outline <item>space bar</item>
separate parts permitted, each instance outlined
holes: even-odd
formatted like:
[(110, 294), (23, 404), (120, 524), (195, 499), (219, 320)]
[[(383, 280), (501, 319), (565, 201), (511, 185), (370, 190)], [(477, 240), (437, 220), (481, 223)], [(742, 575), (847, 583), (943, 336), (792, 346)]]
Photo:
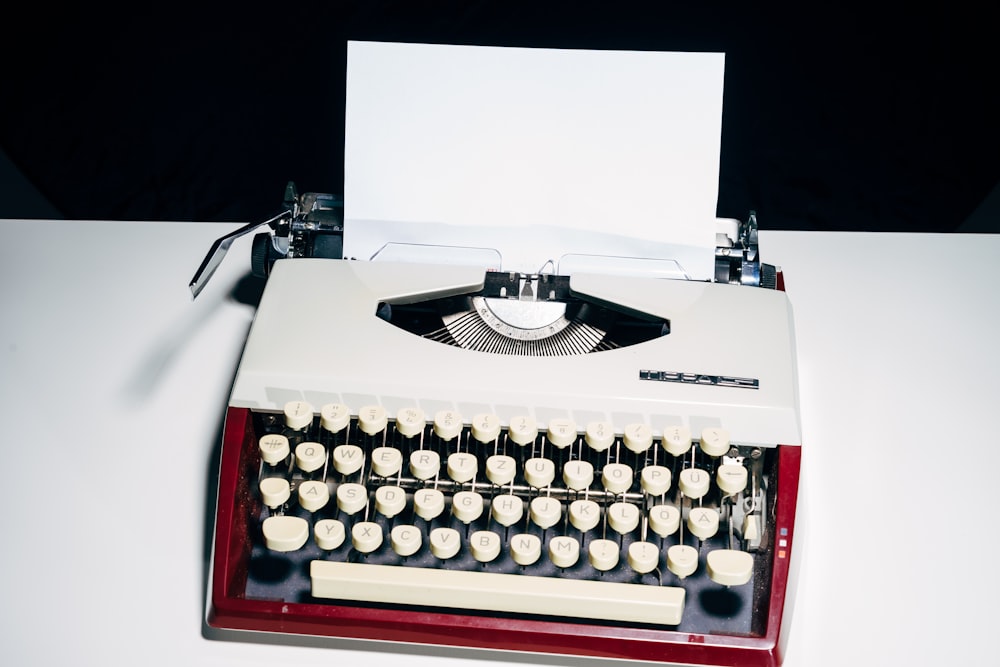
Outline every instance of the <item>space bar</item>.
[(315, 598), (437, 607), (457, 609), (535, 614), (564, 617), (672, 625), (680, 624), (686, 595), (684, 588), (600, 581), (551, 578), (523, 575), (313, 560), (310, 567), (312, 593)]

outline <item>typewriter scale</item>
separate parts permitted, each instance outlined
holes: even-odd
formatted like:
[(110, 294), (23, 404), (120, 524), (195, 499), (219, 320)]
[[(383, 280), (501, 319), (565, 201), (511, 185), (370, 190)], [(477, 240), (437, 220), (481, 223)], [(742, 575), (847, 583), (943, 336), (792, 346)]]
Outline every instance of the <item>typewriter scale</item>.
[[(268, 280), (238, 371), (226, 416), (207, 617), (210, 626), (233, 630), (369, 640), (701, 665), (775, 665), (781, 662), (794, 585), (795, 524), (800, 458), (793, 324), (780, 272), (759, 263), (754, 216), (718, 249), (715, 282), (583, 274), (513, 274), (472, 267), (340, 259), (338, 203), (325, 195), (297, 195), (290, 188), (286, 213), (269, 222), (273, 231), (255, 237), (255, 270)], [(223, 238), (191, 284), (197, 294), (229, 243)]]

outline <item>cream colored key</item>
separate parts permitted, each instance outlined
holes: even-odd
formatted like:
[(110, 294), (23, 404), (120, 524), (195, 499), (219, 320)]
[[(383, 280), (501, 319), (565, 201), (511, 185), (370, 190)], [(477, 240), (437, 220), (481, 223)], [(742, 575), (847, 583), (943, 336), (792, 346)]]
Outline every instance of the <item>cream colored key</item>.
[(570, 523), (579, 530), (586, 532), (592, 529), (598, 525), (601, 516), (599, 507), (596, 502), (584, 499), (580, 499), (572, 502), (569, 507), (569, 513)]
[(314, 512), (326, 506), (330, 498), (329, 489), (326, 483), (319, 481), (305, 481), (299, 485), (298, 490), (299, 505), (308, 511)]
[(623, 502), (616, 502), (609, 506), (607, 512), (608, 523), (612, 529), (621, 534), (625, 534), (630, 532), (638, 526), (641, 513), (639, 508), (635, 505)]
[(577, 460), (568, 462), (564, 465), (563, 472), (563, 480), (567, 487), (574, 490), (583, 490), (589, 488), (594, 479), (594, 469), (592, 464), (586, 461)]
[(620, 553), (618, 543), (614, 541), (605, 539), (597, 539), (590, 542), (588, 546), (588, 554), (591, 565), (596, 569), (600, 571), (607, 571), (612, 569), (618, 565)]
[(605, 421), (595, 421), (587, 424), (584, 435), (585, 441), (589, 447), (595, 451), (604, 451), (610, 448), (615, 440), (615, 434), (613, 425), (609, 422)]
[(516, 474), (516, 462), (512, 457), (504, 455), (493, 455), (487, 458), (485, 465), (487, 478), (495, 484), (502, 486), (510, 483), (514, 478)]
[(580, 545), (576, 539), (566, 536), (558, 536), (552, 538), (549, 543), (548, 550), (550, 559), (557, 567), (566, 568), (574, 566), (579, 559)]
[(654, 497), (663, 495), (669, 490), (672, 478), (672, 474), (670, 469), (663, 466), (653, 465), (643, 467), (640, 474), (640, 480), (641, 486), (644, 492)]
[(532, 417), (524, 416), (518, 416), (511, 419), (508, 429), (508, 436), (510, 440), (519, 445), (523, 446), (533, 443), (537, 435), (537, 423)]
[(378, 487), (375, 492), (375, 508), (377, 512), (389, 518), (393, 517), (400, 513), (406, 506), (406, 493), (401, 487), (388, 485)]
[(384, 431), (388, 423), (388, 416), (386, 410), (381, 405), (367, 405), (360, 408), (358, 412), (358, 425), (362, 432), (369, 435), (374, 435)]
[(686, 468), (680, 472), (678, 482), (678, 487), (684, 496), (694, 499), (699, 499), (706, 495), (710, 487), (710, 476), (708, 472), (697, 468)]
[(269, 434), (260, 438), (259, 443), (259, 448), (262, 460), (267, 463), (273, 465), (280, 463), (286, 459), (290, 452), (290, 445), (287, 437), (279, 434)]
[(484, 502), (482, 497), (479, 493), (468, 491), (462, 491), (455, 494), (452, 499), (452, 512), (454, 516), (464, 523), (468, 524), (480, 517), (484, 508)]
[(652, 432), (649, 426), (643, 423), (633, 423), (626, 425), (624, 431), (623, 442), (628, 450), (638, 453), (642, 453), (649, 449), (652, 443)]
[(325, 464), (326, 458), (326, 450), (324, 446), (315, 442), (303, 442), (296, 446), (295, 451), (295, 458), (296, 466), (305, 472), (311, 472), (320, 469)]
[(398, 474), (403, 468), (403, 453), (394, 447), (376, 447), (372, 452), (372, 472), (381, 477), (391, 477)]
[(499, 435), (501, 430), (501, 424), (499, 419), (495, 414), (482, 413), (474, 416), (471, 422), (471, 433), (473, 438), (482, 443), (489, 443), (494, 442)]
[(703, 507), (696, 507), (689, 510), (687, 525), (691, 533), (701, 539), (708, 539), (715, 535), (718, 531), (720, 518), (719, 512), (713, 508)]
[(724, 455), (729, 451), (730, 445), (729, 434), (727, 430), (716, 427), (704, 428), (701, 435), (700, 446), (703, 451), (710, 456), (716, 457)]
[(453, 480), (459, 483), (469, 482), (475, 477), (478, 472), (478, 461), (477, 457), (469, 453), (464, 452), (450, 454), (447, 460), (447, 472), (449, 477)]
[(667, 549), (667, 568), (677, 576), (683, 579), (697, 571), (698, 564), (698, 551), (689, 545), (673, 545)]
[(352, 544), (355, 550), (362, 553), (370, 553), (380, 548), (383, 541), (383, 534), (381, 526), (377, 523), (371, 522), (358, 522), (352, 528)]
[(720, 549), (709, 552), (706, 558), (707, 573), (712, 580), (722, 585), (729, 586), (743, 585), (749, 581), (753, 572), (754, 560), (750, 553), (738, 550)]
[(344, 475), (351, 475), (359, 471), (363, 466), (365, 459), (363, 451), (360, 447), (353, 445), (341, 445), (334, 448), (332, 455), (334, 467), (338, 472)]
[(402, 452), (398, 449), (391, 447), (377, 447), (371, 451), (371, 460), (372, 472), (377, 475), (383, 477), (390, 477), (396, 475), (401, 471), (403, 460)]
[(575, 423), (572, 419), (562, 418), (549, 420), (546, 436), (550, 443), (559, 449), (563, 449), (574, 443), (577, 437), (577, 428)]
[(539, 458), (532, 458), (525, 462), (524, 467), (524, 473), (525, 479), (530, 486), (538, 488), (544, 488), (549, 486), (553, 481), (555, 477), (555, 466), (553, 461), (549, 459)]
[(439, 453), (429, 450), (416, 450), (411, 452), (409, 459), (409, 468), (411, 473), (415, 478), (423, 480), (433, 479), (439, 474), (441, 465)]
[(309, 536), (309, 524), (305, 519), (289, 515), (278, 515), (265, 518), (261, 528), (265, 543), (268, 549), (280, 552), (288, 552), (297, 550), (305, 544)]
[(322, 428), (332, 433), (337, 433), (343, 430), (349, 425), (351, 415), (348, 406), (336, 403), (330, 403), (321, 406), (320, 413), (320, 422)]
[(368, 501), (368, 491), (362, 484), (347, 483), (338, 485), (336, 492), (337, 505), (339, 509), (349, 515), (355, 514), (366, 506)]
[(507, 527), (516, 523), (522, 519), (524, 510), (523, 505), (523, 501), (520, 497), (510, 494), (505, 494), (494, 497), (491, 503), (491, 513), (494, 519), (501, 525)]
[(470, 552), (477, 561), (485, 563), (495, 560), (500, 553), (502, 544), (500, 536), (496, 533), (491, 531), (476, 531), (471, 534), (468, 540)]
[(285, 404), (283, 411), (285, 424), (289, 428), (296, 430), (301, 429), (311, 424), (313, 417), (313, 406), (309, 403), (305, 401), (290, 401)]
[(689, 429), (685, 426), (674, 425), (665, 428), (661, 442), (662, 446), (666, 451), (674, 456), (681, 456), (688, 452), (692, 445), (692, 437)]
[(413, 492), (414, 509), (417, 515), (424, 519), (429, 521), (435, 519), (444, 511), (445, 505), (444, 493), (436, 489), (420, 489)]
[(662, 537), (666, 537), (675, 533), (678, 529), (680, 524), (681, 514), (677, 507), (669, 505), (658, 505), (651, 508), (648, 515), (650, 528), (658, 535)]
[(395, 427), (398, 432), (405, 437), (409, 438), (417, 436), (423, 432), (426, 422), (424, 412), (418, 408), (412, 407), (408, 407), (402, 409), (397, 412)]
[(640, 623), (660, 626), (681, 624), (686, 591), (680, 586), (651, 586), (620, 582), (584, 580), (565, 577), (541, 577), (502, 573), (439, 568), (418, 568), (325, 560), (313, 560), (310, 564), (311, 593), (314, 597), (402, 605), (411, 605), (473, 610), (495, 613), (525, 613), (573, 618), (588, 618), (613, 622)]
[(628, 565), (635, 571), (640, 574), (645, 574), (654, 570), (659, 565), (659, 549), (654, 545), (648, 542), (632, 542), (629, 546), (627, 554)]
[(742, 464), (723, 464), (718, 467), (716, 474), (716, 480), (717, 484), (722, 491), (729, 495), (734, 495), (740, 493), (746, 488), (748, 480), (748, 471)]
[(422, 543), (421, 531), (412, 525), (397, 525), (392, 528), (390, 532), (390, 543), (394, 552), (403, 557), (407, 557), (414, 554), (419, 550)]
[(431, 551), (437, 558), (444, 560), (454, 557), (459, 551), (461, 544), (461, 535), (456, 529), (440, 527), (432, 530), (429, 535), (429, 539)]
[(541, 555), (541, 540), (537, 536), (530, 534), (520, 534), (513, 536), (510, 540), (510, 551), (512, 559), (520, 565), (525, 566), (531, 565), (538, 561)]
[(532, 522), (536, 525), (544, 529), (550, 528), (558, 522), (562, 516), (562, 506), (561, 502), (554, 498), (543, 496), (539, 496), (532, 499), (529, 505), (529, 516)]
[(605, 465), (602, 471), (602, 482), (605, 489), (613, 493), (622, 493), (626, 491), (631, 487), (633, 480), (633, 471), (631, 467), (624, 464), (613, 463)]
[(265, 478), (260, 481), (259, 488), (263, 502), (267, 506), (271, 508), (276, 508), (280, 507), (290, 499), (290, 486), (288, 481), (283, 478)]
[(451, 410), (444, 410), (436, 413), (434, 417), (433, 426), (433, 430), (436, 435), (444, 441), (448, 441), (454, 439), (461, 433), (463, 426), (462, 418), (460, 414)]
[(346, 537), (345, 525), (340, 521), (333, 519), (324, 519), (317, 522), (313, 528), (314, 538), (317, 544), (321, 549), (329, 551), (336, 549), (342, 545)]

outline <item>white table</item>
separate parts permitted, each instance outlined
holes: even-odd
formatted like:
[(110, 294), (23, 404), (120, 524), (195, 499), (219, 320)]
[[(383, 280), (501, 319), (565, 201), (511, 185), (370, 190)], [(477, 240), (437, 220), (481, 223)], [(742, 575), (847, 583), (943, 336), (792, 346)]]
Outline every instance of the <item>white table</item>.
[[(233, 288), (248, 271), (249, 238), (237, 243), (201, 297), (192, 302), (187, 284), (212, 240), (237, 225), (67, 221), (0, 221), (0, 403), (3, 417), (0, 600), (0, 653), (5, 664), (301, 665), (404, 664), (410, 667), (483, 664), (465, 655), (441, 658), (419, 649), (369, 651), (240, 643), (204, 639), (202, 622), (216, 469), (224, 404), (253, 310), (232, 298)], [(985, 664), (995, 660), (996, 600), (1000, 599), (995, 551), (1000, 351), (1000, 299), (996, 287), (1000, 237), (762, 232), (763, 260), (783, 266), (797, 322), (804, 447), (804, 547), (787, 667), (904, 664)], [(537, 659), (512, 656), (498, 663), (534, 664)]]

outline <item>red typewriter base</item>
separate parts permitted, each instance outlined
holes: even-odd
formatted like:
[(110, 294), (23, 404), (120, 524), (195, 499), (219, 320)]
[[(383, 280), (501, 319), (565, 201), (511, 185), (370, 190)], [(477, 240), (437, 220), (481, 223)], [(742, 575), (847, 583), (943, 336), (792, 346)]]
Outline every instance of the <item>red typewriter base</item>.
[(256, 449), (250, 410), (230, 407), (226, 418), (221, 461), (208, 620), (210, 627), (233, 630), (385, 641), (520, 652), (549, 653), (671, 663), (772, 667), (781, 664), (790, 617), (794, 577), (794, 530), (799, 481), (801, 447), (778, 446), (778, 474), (771, 587), (766, 626), (763, 636), (714, 635), (598, 624), (483, 617), (474, 615), (245, 599), (250, 552), (247, 528), (255, 501), (248, 486), (258, 462), (252, 459)]

